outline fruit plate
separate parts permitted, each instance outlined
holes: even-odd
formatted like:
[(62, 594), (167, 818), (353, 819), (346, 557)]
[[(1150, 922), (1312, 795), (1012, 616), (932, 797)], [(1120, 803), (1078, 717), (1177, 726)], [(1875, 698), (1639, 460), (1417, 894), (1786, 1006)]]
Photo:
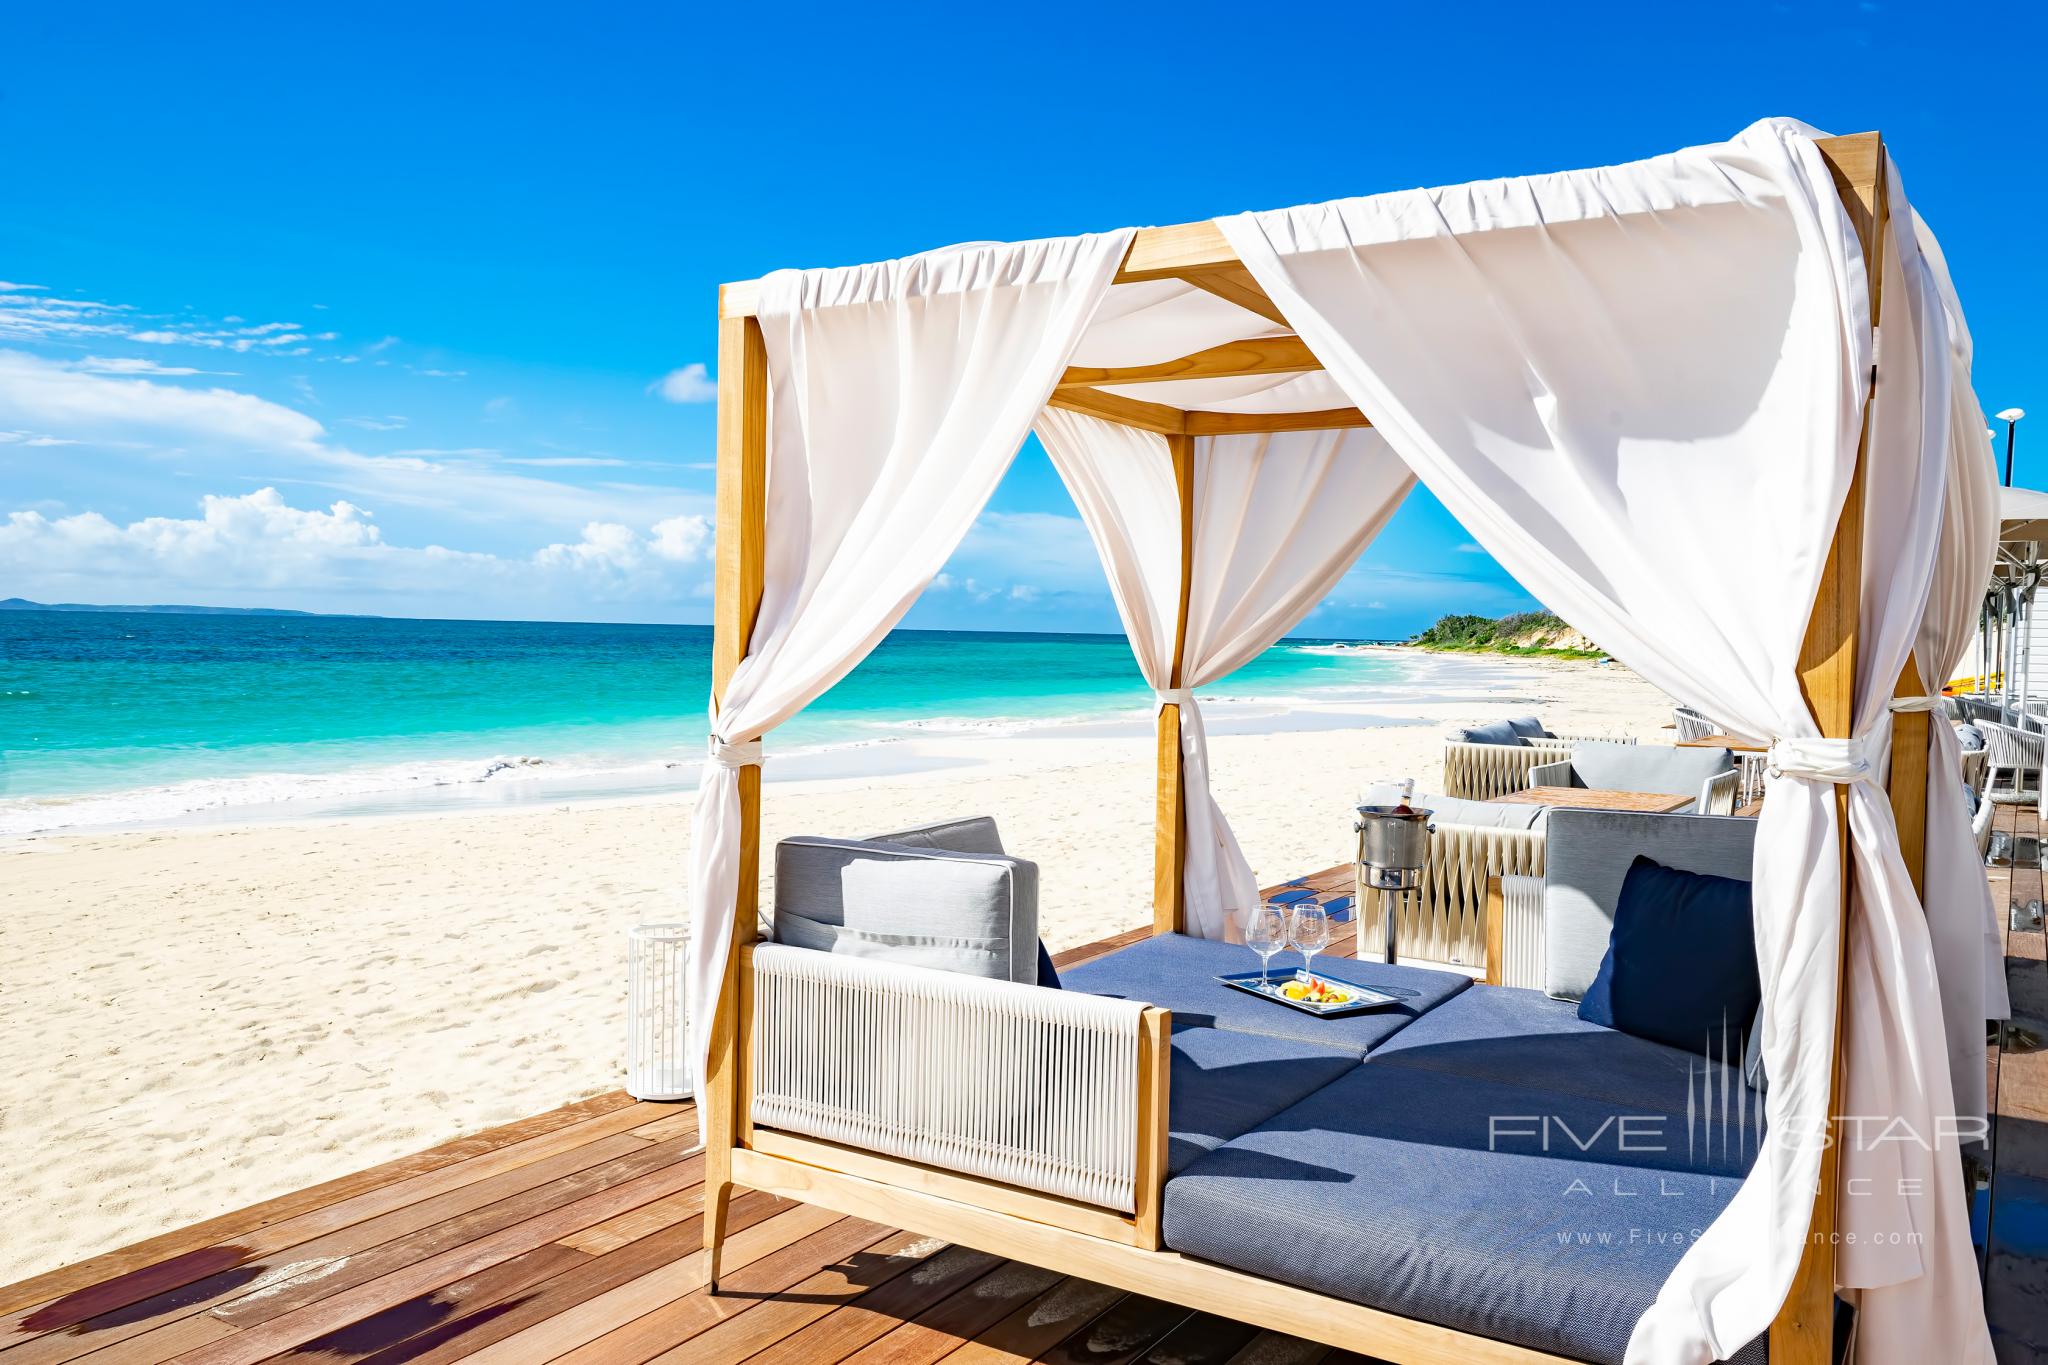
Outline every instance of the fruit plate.
[[(1224, 975), (1215, 978), (1222, 984), (1317, 1017), (1338, 1017), (1401, 1003), (1398, 997), (1320, 972), (1312, 973), (1297, 967), (1292, 973), (1282, 971), (1265, 980), (1259, 972)], [(1349, 998), (1339, 1003), (1318, 1004), (1289, 998), (1282, 992), (1289, 983), (1306, 985), (1313, 979), (1342, 992)]]

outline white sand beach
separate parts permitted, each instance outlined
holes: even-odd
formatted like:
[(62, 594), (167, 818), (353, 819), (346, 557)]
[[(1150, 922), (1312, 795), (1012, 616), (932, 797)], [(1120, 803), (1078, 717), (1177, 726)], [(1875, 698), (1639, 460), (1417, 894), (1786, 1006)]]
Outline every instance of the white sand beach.
[[(28, 838), (0, 844), (0, 994), (9, 1023), (0, 1040), (0, 1218), (18, 1234), (0, 1243), (2, 1282), (622, 1084), (625, 929), (682, 915), (688, 834), (688, 797), (622, 803)], [(915, 741), (968, 765), (870, 780), (768, 784), (765, 839), (801, 832), (859, 835), (972, 812), (994, 814), (1012, 851), (1041, 864), (1043, 935), (1055, 950), (1112, 934), (1149, 919), (1152, 757), (1150, 739), (1054, 736)], [(1327, 867), (1350, 857), (1351, 807), (1362, 784), (1410, 774), (1434, 788), (1445, 725), (1536, 710), (1558, 731), (1660, 738), (1669, 700), (1617, 665), (1485, 659), (1496, 701), (1404, 705), (1406, 723), (1213, 738), (1214, 788), (1263, 883)]]

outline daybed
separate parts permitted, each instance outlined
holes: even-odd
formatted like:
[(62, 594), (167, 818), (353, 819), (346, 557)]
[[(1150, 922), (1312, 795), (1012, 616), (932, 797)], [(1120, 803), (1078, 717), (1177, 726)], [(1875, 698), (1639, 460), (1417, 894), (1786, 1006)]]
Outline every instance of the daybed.
[[(1832, 1352), (1836, 1285), (1858, 1291), (1859, 1349), (1876, 1365), (1989, 1359), (1957, 1158), (1805, 1141), (1785, 1122), (1851, 1083), (1924, 1133), (1949, 1095), (1979, 1111), (1989, 894), (1960, 844), (1950, 739), (1920, 703), (1963, 655), (1998, 529), (1959, 305), (1876, 135), (1837, 139), (1776, 119), (1724, 143), (1622, 166), (1022, 243), (981, 243), (857, 267), (780, 272), (721, 290), (712, 739), (693, 816), (689, 985), (705, 1132), (703, 1232), (715, 1290), (734, 1189), (755, 1188), (1410, 1365), (1557, 1360), (1511, 1335), (1610, 1356), (1620, 1335), (1654, 1365), (1710, 1359), (1768, 1331), (1775, 1365), (1820, 1365)], [(1366, 1238), (1382, 1261), (1324, 1248), (1312, 1278), (1272, 1240), (1227, 1248), (1261, 1274), (1169, 1248), (1208, 1245), (1205, 1163), (1312, 1164), (1329, 1194), (1384, 1178), (1394, 1152), (1430, 1150), (1471, 1162), (1422, 1103), (1362, 1115), (1350, 1089), (1434, 1082), (1425, 1065), (1466, 1055), (1455, 1040), (1374, 1057), (1412, 1031), (1510, 994), (1466, 986), (1352, 1060), (1322, 1042), (1176, 1024), (1169, 1010), (1130, 1000), (757, 941), (763, 739), (859, 665), (946, 566), (1029, 432), (1037, 431), (1097, 548), (1139, 671), (1157, 699), (1153, 930), (1221, 940), (1258, 885), (1213, 791), (1199, 694), (1310, 618), (1420, 480), (1506, 569), (1645, 678), (1772, 745), (1772, 793), (1759, 823), (1754, 945), (1772, 1020), (1764, 1050), (1778, 1119), (1763, 1146), (1778, 1198), (1734, 1200), (1688, 1245), (1626, 1258), (1670, 1269), (1651, 1308), (1628, 1328), (1658, 1272), (1631, 1279), (1600, 1247), (1545, 1249), (1563, 1275), (1547, 1281), (1518, 1212), (1478, 1235), (1522, 1163), (1487, 1160), (1464, 1173), (1493, 1195), (1437, 1190), (1469, 1214), (1386, 1205)], [(1892, 1204), (1839, 1197), (1894, 1157), (1925, 1169), (1918, 1274), (1835, 1255), (1903, 1225)], [(1398, 1246), (1457, 1240), (1535, 1290), (1408, 1276)], [(1300, 1072), (1303, 1094), (1203, 1082)], [(1565, 1323), (1543, 1319), (1560, 1285), (1594, 1296)], [(1502, 896), (1503, 971), (1530, 955)], [(1939, 980), (1942, 997), (1874, 985)], [(1407, 1312), (1360, 1301), (1397, 1292)]]
[[(1013, 1011), (1007, 1047), (1037, 1060), (1057, 1052), (1016, 1022), (1033, 1011), (1083, 1013), (1112, 1000), (1136, 1011), (1171, 1011), (1160, 1240), (1171, 1251), (1378, 1309), (1577, 1359), (1619, 1362), (1631, 1330), (1688, 1242), (1733, 1196), (1756, 1153), (1761, 1107), (1735, 1071), (1697, 1054), (1581, 1021), (1574, 1006), (1599, 966), (1622, 877), (1638, 851), (1676, 868), (1746, 877), (1754, 822), (1558, 810), (1550, 816), (1553, 878), (1535, 881), (1545, 966), (1522, 986), (1476, 985), (1459, 973), (1354, 961), (1330, 963), (1330, 972), (1399, 997), (1400, 1005), (1344, 1018), (1316, 1019), (1220, 986), (1214, 977), (1252, 967), (1242, 946), (1161, 934), (1065, 972), (1061, 992), (873, 962), (888, 938), (860, 925), (905, 898), (922, 906), (928, 935), (947, 937), (932, 917), (953, 884), (948, 858), (891, 843), (796, 839), (778, 846), (777, 934), (810, 940), (830, 921), (839, 954), (764, 945), (752, 955), (760, 1058), (752, 1085), (756, 1145), (825, 1140), (1025, 1181), (1107, 1208), (1122, 1194), (1047, 1165), (1004, 1167), (1003, 1142), (975, 1140), (1030, 1124), (1021, 1109), (1056, 1098), (1052, 1086), (1002, 1090), (1006, 1059), (932, 1039), (930, 1016), (872, 1008), (873, 995), (947, 994), (977, 1008)], [(891, 1113), (901, 1088), (869, 1081), (913, 1075), (945, 1100), (942, 1113)], [(1034, 926), (970, 911), (962, 931), (1002, 937)], [(1514, 944), (1514, 961), (1534, 961), (1526, 943)]]

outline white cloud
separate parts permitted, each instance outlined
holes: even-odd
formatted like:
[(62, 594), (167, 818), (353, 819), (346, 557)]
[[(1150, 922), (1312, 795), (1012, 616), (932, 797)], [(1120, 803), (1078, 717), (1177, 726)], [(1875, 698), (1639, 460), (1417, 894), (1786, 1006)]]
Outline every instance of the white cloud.
[(672, 370), (650, 385), (648, 391), (657, 394), (666, 401), (678, 404), (690, 404), (712, 402), (717, 398), (717, 387), (705, 364), (693, 362)]
[(710, 524), (700, 516), (675, 517), (656, 524), (644, 533), (622, 523), (592, 522), (577, 542), (547, 545), (528, 558), (388, 544), (370, 511), (343, 498), (323, 509), (294, 507), (273, 487), (239, 495), (206, 495), (198, 517), (150, 517), (121, 525), (94, 511), (53, 518), (33, 510), (15, 510), (0, 519), (0, 573), (31, 595), (106, 601), (171, 600), (166, 595), (359, 609), (365, 601), (429, 610), (495, 610), (516, 615), (542, 604), (581, 615), (589, 602), (673, 603), (696, 600), (709, 588), (703, 568), (710, 542)]
[(144, 358), (90, 356), (68, 364), (68, 368), (96, 374), (123, 375), (145, 375), (163, 377), (186, 377), (199, 375), (220, 376), (232, 376), (232, 372), (208, 371), (186, 366), (165, 366)]
[(364, 347), (365, 353), (374, 354), (379, 353), (397, 344), (400, 340), (397, 336), (387, 335), (379, 340)]
[(251, 456), (261, 457), (266, 479), (294, 478), (324, 485), (352, 498), (431, 509), (475, 522), (559, 528), (595, 521), (641, 521), (709, 510), (709, 494), (632, 484), (588, 488), (504, 469), (470, 459), (446, 460), (438, 449), (369, 456), (336, 443), (319, 421), (293, 408), (225, 387), (182, 387), (141, 378), (96, 375), (23, 352), (0, 350), (0, 429), (20, 429), (97, 445), (140, 446), (187, 460), (210, 458), (240, 470)]
[(0, 292), (18, 292), (41, 291), (47, 290), (47, 286), (6, 281), (0, 281)]
[(407, 425), (408, 419), (401, 415), (391, 415), (380, 418), (358, 416), (339, 419), (344, 423), (368, 430), (387, 431), (402, 429)]
[(1033, 585), (1020, 583), (1012, 585), (1008, 595), (1010, 600), (1021, 603), (1030, 603), (1038, 600), (1040, 596), (1039, 589)]
[(0, 431), (0, 444), (16, 444), (26, 447), (38, 448), (80, 444), (76, 441), (27, 431)]

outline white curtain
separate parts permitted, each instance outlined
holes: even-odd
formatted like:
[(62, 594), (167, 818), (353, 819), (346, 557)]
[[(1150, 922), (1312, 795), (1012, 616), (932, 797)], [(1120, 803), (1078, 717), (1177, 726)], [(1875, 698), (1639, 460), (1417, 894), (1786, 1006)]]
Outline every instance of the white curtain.
[[(1849, 1009), (1849, 1064), (1883, 1093), (1883, 1113), (1929, 1124), (1950, 1093), (1926, 931), (1867, 752), (1889, 736), (1888, 698), (1917, 631), (1932, 574), (1945, 444), (1929, 452), (1922, 425), (1901, 415), (1866, 475), (1873, 552), (1865, 555), (1854, 740), (1821, 742), (1799, 685), (1798, 664), (1811, 604), (1853, 473), (1872, 353), (1867, 283), (1857, 240), (1808, 128), (1770, 120), (1730, 141), (1626, 166), (1377, 197), (1218, 220), (1246, 265), (1343, 388), (1474, 537), (1532, 592), (1665, 692), (1690, 698), (1745, 733), (1773, 737), (1776, 769), (1757, 832), (1754, 900), (1766, 1022), (1769, 1130), (1755, 1168), (1725, 1213), (1693, 1244), (1631, 1340), (1631, 1362), (1699, 1362), (1727, 1355), (1769, 1327), (1793, 1277), (1810, 1215), (1829, 1100), (1841, 879), (1833, 786), (1849, 778), (1857, 888), (1850, 991), (1898, 1014)], [(1869, 1360), (1942, 1358), (1990, 1359), (1951, 1142), (1903, 1229), (1929, 1241), (1855, 1270), (1898, 1279), (1881, 1314), (1898, 1336), (1864, 1333)], [(1895, 350), (1886, 313), (1886, 383), (1920, 385), (1917, 337)], [(1843, 1220), (1852, 1231), (1901, 1214), (1898, 1199), (1847, 1200)], [(1844, 1155), (1850, 1176), (1869, 1163), (1853, 1149)]]
[(1115, 276), (1132, 234), (1124, 232), (1018, 244), (977, 244), (857, 268), (778, 272), (763, 279), (759, 310), (771, 384), (763, 595), (749, 648), (711, 719), (712, 744), (694, 809), (690, 909), (693, 925), (687, 986), (699, 1094), (703, 1093), (709, 1034), (729, 952), (740, 868), (738, 768), (760, 761), (759, 737), (800, 710), (853, 668), (899, 620), (945, 562), (997, 485)]
[(1414, 477), (1378, 434), (1366, 429), (1195, 437), (1193, 444), (1193, 545), (1181, 689), (1171, 688), (1181, 557), (1179, 496), (1166, 437), (1083, 415), (1047, 409), (1036, 428), (1095, 542), (1141, 672), (1164, 702), (1179, 703), (1186, 816), (1185, 904), (1188, 933), (1207, 938), (1231, 937), (1239, 931), (1239, 914), (1257, 901), (1256, 879), (1210, 789), (1205, 729), (1192, 690), (1228, 676), (1292, 629), (1327, 595), (1404, 499)]

